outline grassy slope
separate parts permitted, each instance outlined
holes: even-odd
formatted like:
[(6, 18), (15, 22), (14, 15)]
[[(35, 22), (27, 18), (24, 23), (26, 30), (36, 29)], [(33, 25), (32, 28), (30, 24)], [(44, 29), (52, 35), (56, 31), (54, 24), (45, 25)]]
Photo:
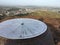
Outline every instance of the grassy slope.
[(36, 15), (44, 17), (55, 18), (60, 18), (60, 14), (56, 12), (46, 11), (39, 11), (32, 13), (32, 15)]

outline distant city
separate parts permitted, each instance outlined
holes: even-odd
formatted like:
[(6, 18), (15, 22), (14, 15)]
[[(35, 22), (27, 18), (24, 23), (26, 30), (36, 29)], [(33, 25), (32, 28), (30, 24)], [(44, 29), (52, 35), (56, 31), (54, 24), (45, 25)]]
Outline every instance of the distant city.
[(33, 12), (40, 11), (49, 11), (56, 12), (60, 13), (60, 8), (56, 7), (44, 7), (32, 6), (23, 6), (17, 7), (11, 6), (13, 7), (4, 6), (0, 6), (0, 17), (5, 16), (12, 16), (17, 15), (15, 16), (19, 15), (22, 16), (20, 15), (25, 15), (29, 14)]

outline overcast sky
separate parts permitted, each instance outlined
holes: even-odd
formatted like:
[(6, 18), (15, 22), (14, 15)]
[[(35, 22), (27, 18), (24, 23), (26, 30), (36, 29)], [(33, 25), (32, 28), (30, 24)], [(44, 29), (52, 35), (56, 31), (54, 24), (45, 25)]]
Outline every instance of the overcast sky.
[(0, 5), (30, 5), (43, 6), (51, 6), (56, 7), (60, 7), (60, 0), (0, 0)]

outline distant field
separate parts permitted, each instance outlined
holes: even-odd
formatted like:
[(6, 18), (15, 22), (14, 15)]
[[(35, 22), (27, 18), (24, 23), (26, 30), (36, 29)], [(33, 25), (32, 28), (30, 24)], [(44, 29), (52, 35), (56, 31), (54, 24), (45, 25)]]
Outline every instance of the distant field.
[(37, 12), (33, 12), (27, 15), (23, 16), (10, 16), (3, 18), (5, 19), (0, 20), (1, 21), (8, 20), (6, 19), (18, 18), (31, 18), (35, 19), (46, 18), (60, 18), (60, 13), (56, 12), (46, 11), (35, 11)]
[(48, 11), (37, 11), (31, 14), (34, 15), (35, 15), (43, 17), (55, 18), (60, 18), (60, 13)]

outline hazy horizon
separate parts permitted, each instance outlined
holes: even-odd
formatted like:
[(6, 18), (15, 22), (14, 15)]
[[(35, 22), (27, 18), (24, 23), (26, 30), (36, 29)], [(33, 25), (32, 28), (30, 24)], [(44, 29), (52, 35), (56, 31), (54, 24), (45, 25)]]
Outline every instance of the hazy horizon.
[(16, 6), (20, 5), (25, 6), (31, 5), (34, 6), (32, 5), (37, 6), (42, 6), (55, 7), (60, 7), (60, 0), (33, 0), (35, 1), (31, 0), (0, 0), (0, 5), (3, 6)]

